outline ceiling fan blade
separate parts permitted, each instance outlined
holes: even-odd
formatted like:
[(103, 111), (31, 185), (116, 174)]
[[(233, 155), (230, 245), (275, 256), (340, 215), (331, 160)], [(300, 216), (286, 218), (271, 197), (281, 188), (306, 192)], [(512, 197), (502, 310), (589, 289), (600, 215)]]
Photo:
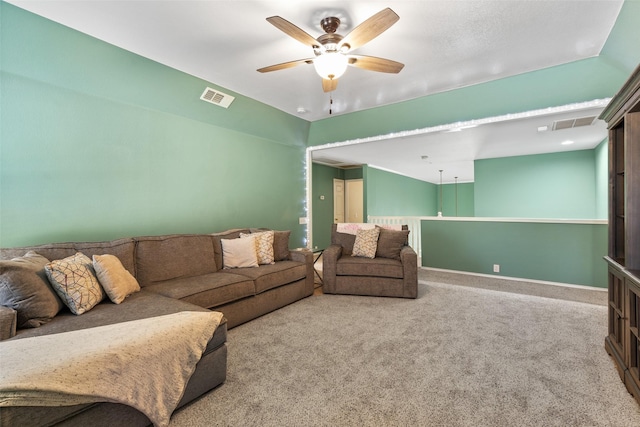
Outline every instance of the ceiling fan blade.
[(338, 79), (323, 79), (322, 82), (323, 91), (325, 92), (329, 92), (334, 91), (337, 87), (338, 83)]
[(304, 59), (286, 62), (265, 67), (259, 69), (256, 71), (263, 73), (274, 71), (291, 68), (304, 63), (309, 63), (309, 64), (313, 63), (313, 59)]
[(352, 66), (372, 71), (388, 73), (399, 73), (403, 68), (405, 64), (391, 60), (377, 57), (358, 55), (348, 55), (348, 64)]
[(392, 10), (390, 8), (386, 8), (363, 22), (354, 29), (342, 39), (342, 46), (348, 44), (351, 50), (358, 48), (384, 32), (399, 20), (399, 16)]
[(315, 47), (319, 47), (319, 42), (314, 38), (306, 32), (290, 22), (279, 16), (273, 16), (265, 19), (279, 29), (291, 37), (297, 40), (303, 44), (307, 46)]

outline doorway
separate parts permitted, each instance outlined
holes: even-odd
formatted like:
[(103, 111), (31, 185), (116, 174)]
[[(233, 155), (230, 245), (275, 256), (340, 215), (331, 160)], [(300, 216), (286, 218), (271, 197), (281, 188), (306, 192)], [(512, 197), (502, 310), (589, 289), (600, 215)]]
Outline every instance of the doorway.
[(364, 209), (363, 186), (363, 179), (357, 179), (349, 180), (333, 179), (334, 195), (334, 223), (352, 222), (357, 223), (364, 222), (363, 215)]

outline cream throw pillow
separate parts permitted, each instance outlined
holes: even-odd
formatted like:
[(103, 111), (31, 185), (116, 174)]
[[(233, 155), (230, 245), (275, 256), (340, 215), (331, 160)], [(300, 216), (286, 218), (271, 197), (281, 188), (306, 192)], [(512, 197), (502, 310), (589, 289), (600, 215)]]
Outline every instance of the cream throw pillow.
[(263, 232), (258, 232), (249, 234), (241, 233), (240, 238), (254, 237), (256, 244), (256, 251), (258, 260), (258, 264), (262, 265), (267, 264), (274, 264), (274, 231), (265, 231)]
[(124, 301), (126, 297), (141, 290), (139, 284), (129, 271), (125, 269), (118, 257), (112, 255), (107, 254), (103, 255), (93, 255), (93, 265), (97, 278), (104, 289), (107, 295), (113, 303), (118, 304)]
[(380, 232), (378, 228), (368, 230), (358, 229), (356, 233), (355, 242), (353, 247), (352, 256), (361, 257), (371, 258), (375, 258), (377, 247), (377, 242)]
[(223, 251), (223, 268), (228, 269), (232, 268), (253, 267), (258, 267), (258, 262), (256, 248), (255, 237), (247, 237), (249, 238), (226, 239), (220, 239)]
[(53, 261), (45, 265), (45, 271), (52, 286), (63, 302), (68, 306), (72, 313), (79, 315), (89, 310), (103, 300), (105, 293), (95, 275), (92, 264), (92, 260), (80, 252), (74, 255), (63, 259)]

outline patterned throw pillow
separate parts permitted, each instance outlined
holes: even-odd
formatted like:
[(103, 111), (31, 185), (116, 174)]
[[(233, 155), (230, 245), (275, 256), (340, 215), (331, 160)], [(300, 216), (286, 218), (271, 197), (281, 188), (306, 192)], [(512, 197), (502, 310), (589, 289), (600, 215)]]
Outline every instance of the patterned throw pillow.
[(380, 231), (377, 227), (373, 229), (367, 230), (359, 229), (356, 234), (355, 241), (353, 248), (352, 256), (361, 257), (371, 258), (375, 258), (376, 251), (377, 247), (377, 242)]
[(262, 265), (265, 264), (274, 264), (274, 231), (270, 231), (258, 232), (249, 234), (241, 233), (239, 238), (255, 237), (256, 245), (256, 251), (258, 260), (258, 264)]
[(45, 265), (45, 270), (51, 284), (55, 291), (74, 314), (79, 315), (89, 310), (103, 300), (105, 294), (95, 275), (91, 259), (80, 252), (74, 255), (63, 259), (53, 261)]

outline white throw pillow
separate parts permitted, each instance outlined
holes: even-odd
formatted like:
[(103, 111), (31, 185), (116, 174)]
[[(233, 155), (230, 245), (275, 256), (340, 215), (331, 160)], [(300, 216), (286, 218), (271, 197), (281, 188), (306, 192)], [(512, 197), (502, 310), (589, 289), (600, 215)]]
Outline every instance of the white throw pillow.
[(262, 265), (267, 264), (274, 264), (274, 231), (270, 231), (258, 232), (249, 234), (241, 233), (240, 238), (254, 237), (256, 242), (256, 253), (257, 251), (258, 264)]
[(223, 268), (228, 269), (232, 268), (253, 267), (258, 267), (258, 262), (256, 248), (255, 237), (251, 237), (249, 238), (225, 239), (221, 239), (221, 241), (223, 252)]
[(140, 291), (140, 287), (137, 281), (128, 270), (126, 270), (118, 258), (113, 255), (106, 254), (104, 255), (93, 255), (93, 265), (97, 278), (112, 302), (119, 305), (128, 296), (136, 292)]

